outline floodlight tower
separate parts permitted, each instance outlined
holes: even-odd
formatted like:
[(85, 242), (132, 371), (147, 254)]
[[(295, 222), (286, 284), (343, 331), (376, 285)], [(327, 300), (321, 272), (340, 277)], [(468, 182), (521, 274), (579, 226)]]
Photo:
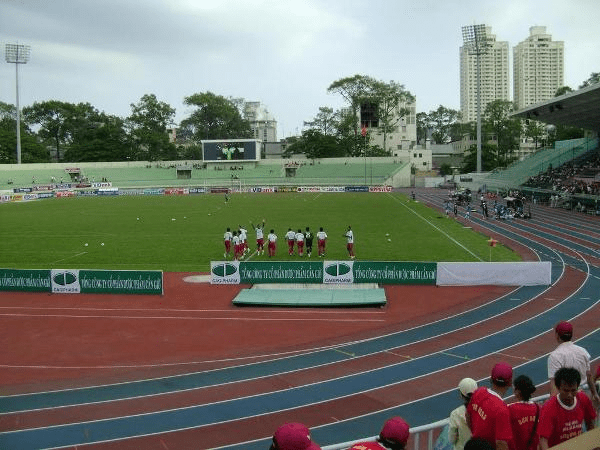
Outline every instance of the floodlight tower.
[(20, 127), (20, 116), (19, 93), (19, 64), (25, 64), (28, 62), (30, 55), (30, 46), (19, 44), (6, 44), (5, 49), (5, 58), (7, 63), (14, 63), (16, 70), (16, 122), (17, 144), (17, 164), (21, 164), (21, 150)]
[(482, 172), (481, 131), (481, 58), (487, 51), (490, 46), (486, 31), (486, 27), (483, 23), (478, 25), (463, 26), (462, 31), (464, 46), (468, 53), (475, 56), (476, 60), (477, 105), (477, 172)]

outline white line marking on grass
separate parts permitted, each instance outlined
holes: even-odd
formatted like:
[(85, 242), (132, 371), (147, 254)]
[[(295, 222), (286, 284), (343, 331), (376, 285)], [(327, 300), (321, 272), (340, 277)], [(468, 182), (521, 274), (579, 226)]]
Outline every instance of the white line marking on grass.
[(63, 258), (53, 262), (50, 264), (56, 264), (56, 263), (64, 261), (68, 259), (75, 258), (88, 253), (88, 252), (85, 251), (74, 255)]
[(425, 218), (417, 212), (410, 208), (392, 195), (388, 193), (388, 195), (404, 207), (427, 223), (435, 229), (446, 236), (446, 237), (465, 250), (480, 261), (483, 262), (484, 260), (470, 250), (462, 244)]

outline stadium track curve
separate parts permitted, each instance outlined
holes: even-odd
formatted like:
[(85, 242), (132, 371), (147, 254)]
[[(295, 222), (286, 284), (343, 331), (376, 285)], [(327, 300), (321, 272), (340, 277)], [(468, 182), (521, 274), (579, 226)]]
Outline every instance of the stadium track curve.
[[(584, 346), (597, 358), (600, 352), (598, 329), (598, 262), (581, 243), (566, 240), (565, 228), (555, 237), (548, 223), (542, 237), (537, 237), (535, 228), (518, 229), (514, 224), (479, 224), (475, 218), (470, 225), (486, 227), (486, 233), (518, 242), (553, 263), (553, 285), (549, 288), (519, 288), (466, 312), (383, 335), (271, 360), (172, 377), (58, 392), (2, 397), (0, 423), (5, 431), (0, 434), (0, 447), (30, 448), (68, 446), (114, 439), (90, 448), (199, 448), (213, 448), (224, 444), (234, 448), (267, 448), (269, 435), (278, 424), (287, 420), (300, 420), (312, 427), (314, 439), (322, 445), (376, 434), (385, 418), (397, 414), (405, 416), (413, 427), (443, 418), (456, 402), (455, 384), (465, 373), (478, 379), (486, 378), (492, 364), (500, 359), (513, 363), (516, 373), (528, 373), (537, 384), (545, 382), (545, 355), (555, 346), (550, 331), (556, 321), (567, 318), (572, 320)], [(428, 201), (438, 208), (444, 199), (432, 194)]]

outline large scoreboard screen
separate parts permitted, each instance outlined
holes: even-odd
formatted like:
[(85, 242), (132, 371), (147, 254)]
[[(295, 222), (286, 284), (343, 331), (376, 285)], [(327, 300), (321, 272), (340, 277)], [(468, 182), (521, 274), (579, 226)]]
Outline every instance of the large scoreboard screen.
[(234, 139), (230, 140), (205, 140), (201, 141), (202, 145), (204, 161), (221, 161), (225, 162), (232, 161), (255, 161), (260, 160), (260, 141), (251, 139)]

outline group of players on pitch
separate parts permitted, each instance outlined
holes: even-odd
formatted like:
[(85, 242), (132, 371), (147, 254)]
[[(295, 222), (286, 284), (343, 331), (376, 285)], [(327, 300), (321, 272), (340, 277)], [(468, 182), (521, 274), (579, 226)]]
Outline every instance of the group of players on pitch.
[[(231, 231), (228, 227), (224, 235), (225, 258), (232, 256), (234, 260), (238, 260), (244, 257), (250, 250), (248, 246), (247, 237), (248, 230), (239, 224), (238, 230)], [(306, 254), (310, 258), (312, 253), (313, 242), (315, 235), (310, 231), (310, 227), (306, 227), (304, 232), (299, 228), (296, 232), (290, 227), (285, 235), (288, 247), (288, 254), (291, 256), (295, 254), (296, 247), (298, 256), (302, 257)], [(265, 219), (256, 226), (251, 222), (252, 227), (256, 233), (257, 255), (263, 255), (265, 242), (264, 233)], [(319, 230), (316, 234), (318, 253), (318, 257), (324, 257), (327, 238), (327, 234), (321, 226)], [(276, 254), (276, 244), (278, 236), (272, 228), (266, 238), (267, 242), (268, 256), (273, 258)], [(349, 225), (344, 236), (347, 241), (347, 247), (348, 253), (351, 259), (355, 258), (353, 246), (354, 244), (354, 237), (352, 229)]]

